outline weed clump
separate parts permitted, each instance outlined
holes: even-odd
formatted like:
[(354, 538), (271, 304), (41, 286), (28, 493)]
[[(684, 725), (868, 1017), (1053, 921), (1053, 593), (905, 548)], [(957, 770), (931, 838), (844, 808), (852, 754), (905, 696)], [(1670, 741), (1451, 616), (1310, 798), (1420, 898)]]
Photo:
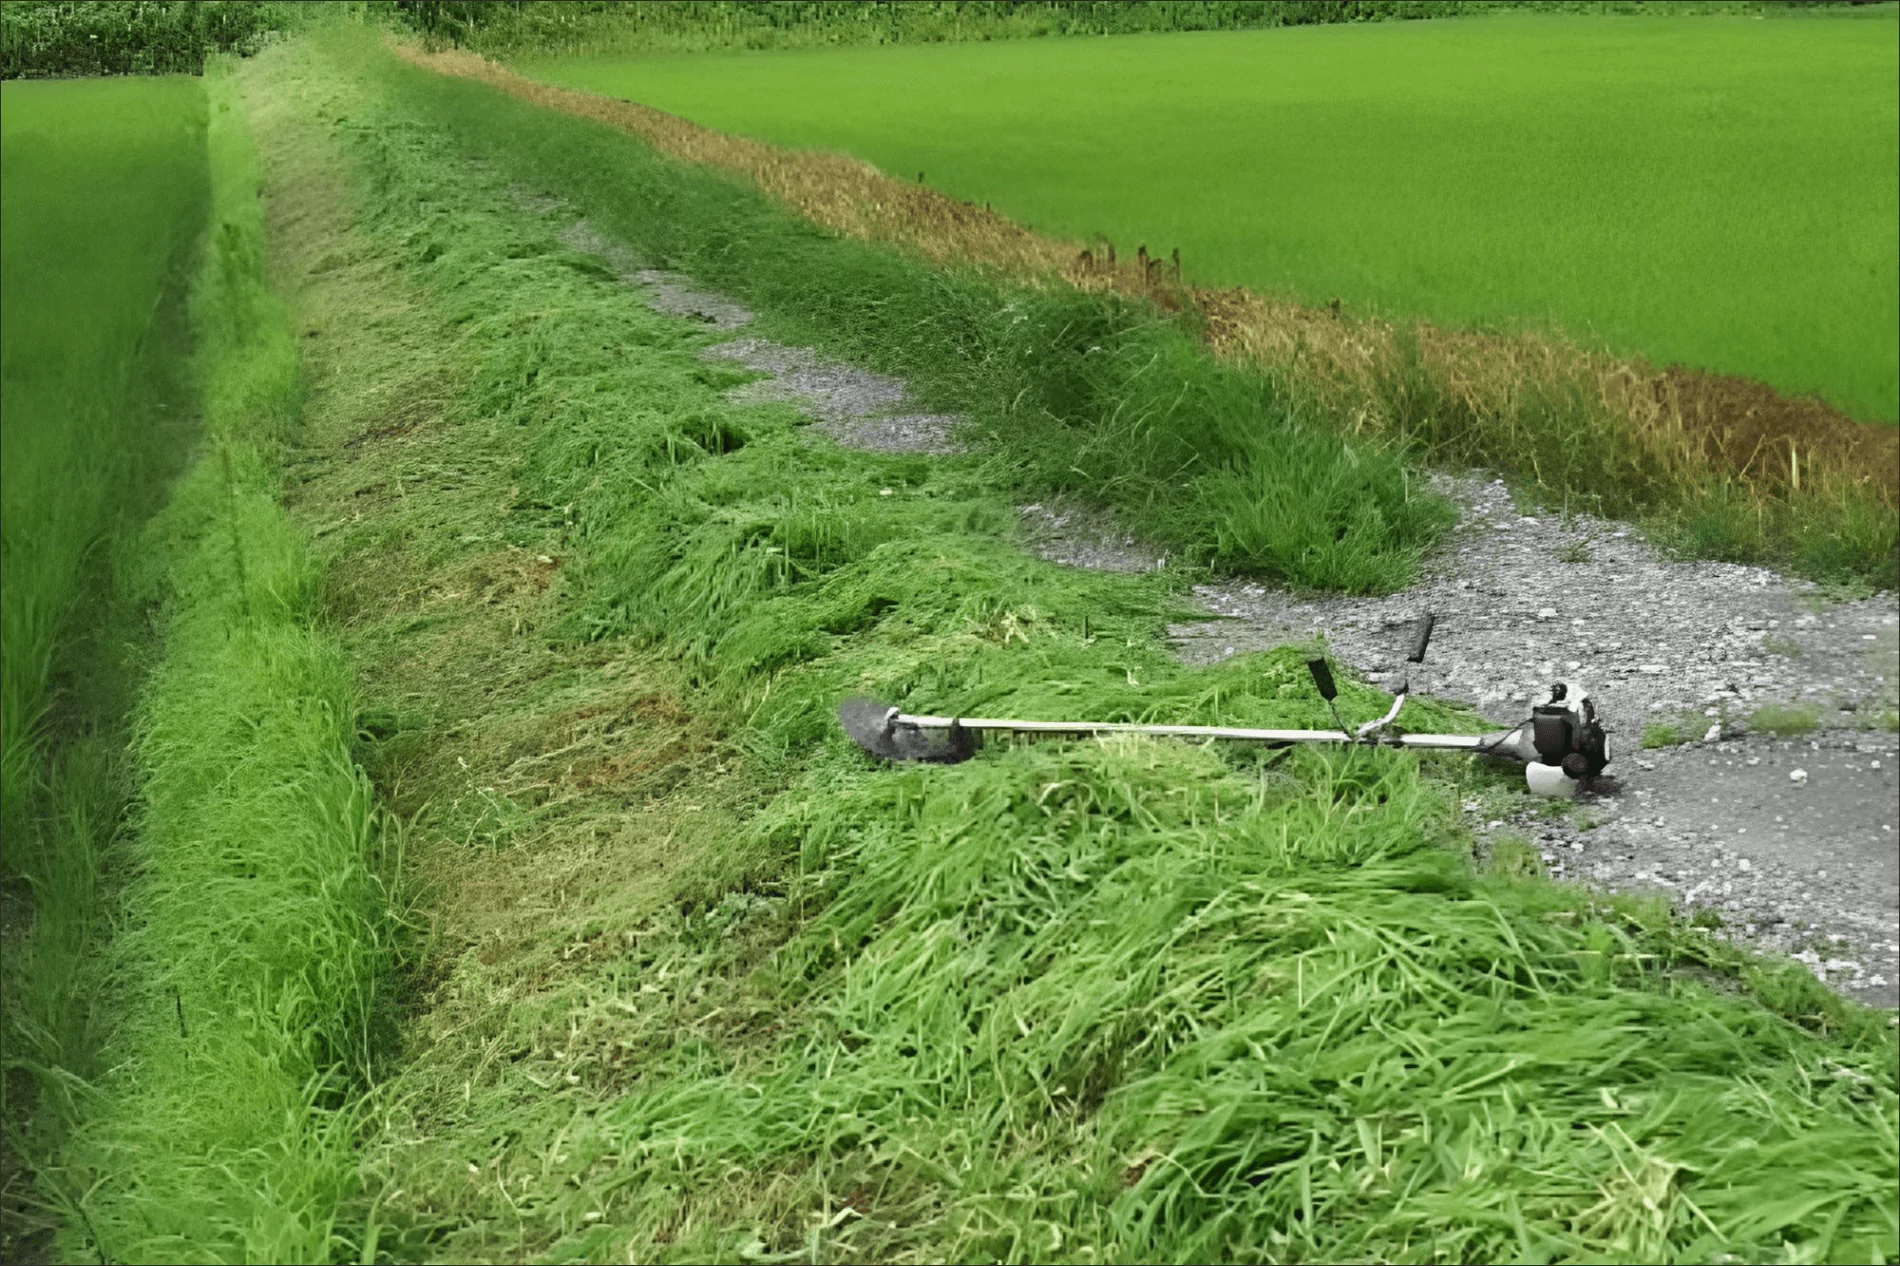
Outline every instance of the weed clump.
[(1808, 733), (1814, 730), (1820, 709), (1810, 706), (1770, 703), (1759, 707), (1748, 719), (1747, 728), (1753, 731), (1787, 737)]
[(1643, 750), (1682, 745), (1694, 741), (1696, 736), (1694, 719), (1649, 720), (1645, 725), (1639, 745)]

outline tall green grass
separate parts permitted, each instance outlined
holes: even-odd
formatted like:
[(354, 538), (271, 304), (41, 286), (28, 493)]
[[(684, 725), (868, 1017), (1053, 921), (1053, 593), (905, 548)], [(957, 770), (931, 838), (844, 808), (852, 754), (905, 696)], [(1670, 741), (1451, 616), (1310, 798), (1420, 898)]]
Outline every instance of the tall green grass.
[[(720, 401), (735, 376), (691, 357), (699, 336), (636, 306), (608, 271), (557, 246), (558, 225), (509, 201), (507, 186), (529, 172), (647, 245), (689, 227), (718, 241), (692, 263), (772, 279), (771, 222), (708, 221), (717, 186), (689, 169), (626, 161), (617, 202), (579, 165), (560, 171), (561, 131), (407, 75), (343, 36), (271, 63), (284, 93), (321, 101), (356, 165), (362, 271), (405, 278), (456, 331), (468, 379), (452, 424), (519, 454), (511, 469), (455, 468), (485, 496), (508, 496), (511, 543), (558, 543), (576, 609), (569, 636), (644, 638), (677, 668), (680, 698), (728, 727), (735, 759), (781, 789), (736, 828), (703, 836), (714, 884), (659, 905), (613, 905), (651, 804), (610, 783), (582, 866), (538, 868), (537, 800), (501, 806), (521, 827), (484, 844), (440, 843), (437, 864), (513, 847), (534, 930), (445, 948), (437, 1005), (369, 1146), (408, 1252), (441, 1260), (1159, 1260), (1891, 1258), (1896, 1252), (1895, 1054), (1886, 1021), (1830, 999), (1809, 977), (1750, 967), (1652, 907), (1472, 871), (1442, 787), (1410, 756), (1381, 752), (1254, 754), (1141, 742), (1001, 745), (956, 768), (874, 766), (838, 732), (828, 710), (850, 688), (938, 709), (1305, 725), (1325, 717), (1293, 648), (1188, 671), (1160, 645), (1167, 578), (1075, 575), (1008, 546), (1009, 504), (984, 464), (805, 447), (788, 409)], [(507, 754), (525, 765), (576, 759), (564, 717), (591, 714), (588, 675), (560, 684), (574, 710)], [(421, 553), (462, 526), (385, 496), (363, 543), (410, 528)], [(937, 335), (893, 320), (885, 364)], [(877, 328), (840, 300), (839, 329), (876, 353)], [(1059, 361), (1039, 399), (1088, 398)], [(1345, 706), (1369, 713), (1385, 696), (1351, 682)], [(455, 442), (439, 435), (420, 469), (442, 471)], [(1426, 704), (1418, 724), (1457, 726), (1460, 717)]]
[(1127, 256), (1179, 248), (1189, 280), (1430, 322), (1449, 327), (1560, 329), (1619, 353), (1761, 379), (1789, 393), (1817, 393), (1858, 419), (1890, 423), (1900, 416), (1900, 311), (1891, 280), (1900, 268), (1899, 70), (1892, 5), (1859, 17), (1768, 24), (1738, 16), (1645, 18), (1517, 13), (1463, 19), (1117, 38), (824, 49), (727, 56), (644, 55), (522, 62), (535, 77), (639, 102), (718, 129), (792, 147), (849, 152), (904, 180), (921, 171), (932, 186), (1066, 239), (1109, 238)]
[(9, 78), (89, 76), (123, 74), (202, 74), (208, 53), (252, 53), (295, 14), (296, 5), (268, 0), (147, 0), (135, 3), (88, 0), (10, 0), (0, 11), (0, 76)]
[(301, 404), (298, 353), (287, 310), (265, 285), (257, 165), (232, 79), (211, 79), (212, 242), (195, 295), (207, 438), (203, 452), (147, 533), (148, 549), (170, 564), (162, 652), (136, 717), (143, 795), (121, 923), (108, 949), (116, 1027), (101, 1056), (106, 1072), (78, 1097), (78, 1121), (55, 1180), (68, 1205), (64, 1247), (68, 1254), (126, 1261), (326, 1261), (361, 1252), (362, 1231), (339, 1223), (339, 1207), (356, 1188), (350, 1140), (352, 1091), (369, 1079), (381, 990), (390, 965), (386, 833), (351, 754), (355, 712), (350, 667), (314, 619), (318, 572), (279, 506), (275, 463)]

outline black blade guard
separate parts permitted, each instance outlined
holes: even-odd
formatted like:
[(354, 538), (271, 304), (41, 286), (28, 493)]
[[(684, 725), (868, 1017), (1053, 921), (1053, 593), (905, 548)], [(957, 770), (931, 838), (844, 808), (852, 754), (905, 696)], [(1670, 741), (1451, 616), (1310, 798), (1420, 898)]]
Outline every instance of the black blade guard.
[(897, 721), (899, 709), (876, 700), (859, 697), (845, 700), (838, 709), (839, 720), (847, 734), (864, 750), (882, 759), (896, 761), (924, 761), (938, 763), (956, 763), (969, 759), (974, 753), (974, 734), (957, 727), (929, 730)]

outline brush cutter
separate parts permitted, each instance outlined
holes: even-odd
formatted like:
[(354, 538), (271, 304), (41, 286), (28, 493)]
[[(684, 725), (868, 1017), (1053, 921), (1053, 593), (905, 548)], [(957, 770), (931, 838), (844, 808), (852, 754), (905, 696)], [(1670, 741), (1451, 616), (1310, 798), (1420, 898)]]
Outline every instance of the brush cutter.
[[(1307, 661), (1315, 685), (1339, 726), (1338, 730), (1295, 730), (1082, 721), (1047, 721), (913, 715), (869, 698), (850, 698), (839, 707), (839, 718), (847, 734), (865, 751), (885, 760), (954, 763), (971, 758), (983, 734), (993, 732), (1085, 736), (1125, 734), (1242, 741), (1282, 746), (1298, 743), (1331, 743), (1465, 751), (1523, 762), (1530, 791), (1543, 796), (1569, 798), (1611, 762), (1608, 738), (1588, 695), (1564, 682), (1554, 683), (1549, 702), (1533, 707), (1531, 717), (1509, 730), (1480, 735), (1410, 734), (1395, 724), (1409, 692), (1409, 679), (1401, 685), (1386, 715), (1351, 729), (1336, 710), (1337, 688), (1325, 658)], [(1421, 620), (1409, 661), (1421, 663), (1436, 619), (1429, 613)]]

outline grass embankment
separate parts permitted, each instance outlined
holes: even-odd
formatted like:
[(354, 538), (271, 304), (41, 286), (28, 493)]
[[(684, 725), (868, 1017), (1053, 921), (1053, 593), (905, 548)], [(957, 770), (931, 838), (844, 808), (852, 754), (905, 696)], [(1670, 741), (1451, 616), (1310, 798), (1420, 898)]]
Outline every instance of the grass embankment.
[[(807, 445), (791, 409), (724, 400), (737, 376), (694, 357), (712, 334), (636, 304), (610, 270), (559, 245), (573, 213), (746, 290), (780, 332), (835, 321), (833, 338), (896, 360), (917, 330), (912, 264), (814, 234), (748, 192), (605, 130), (398, 66), (341, 32), (263, 55), (247, 72), (319, 380), (309, 458), (292, 503), (331, 559), (331, 606), (379, 704), (371, 763), (394, 807), (417, 815), (411, 855), (435, 891), (436, 930), (371, 1158), (388, 1184), (378, 1208), (407, 1257), (722, 1260), (778, 1254), (849, 1259), (1595, 1256), (1621, 1258), (1894, 1256), (1895, 1049), (1884, 1020), (1828, 999), (1808, 976), (1751, 971), (1653, 908), (1472, 872), (1456, 849), (1451, 813), (1414, 758), (1390, 753), (1224, 753), (1165, 743), (1021, 745), (949, 769), (873, 767), (836, 731), (829, 709), (846, 690), (868, 688), (921, 707), (1300, 724), (1323, 719), (1292, 650), (1187, 671), (1162, 648), (1168, 578), (1083, 575), (1030, 560), (1010, 544), (1011, 502), (982, 459), (928, 460)], [(578, 210), (538, 209), (517, 185), (570, 197)], [(853, 286), (892, 296), (882, 325)], [(1352, 684), (1345, 704), (1369, 712), (1384, 696)], [(1151, 355), (1152, 378), (1205, 371)]]
[(4, 170), (0, 233), (5, 315), (0, 325), (0, 540), (0, 828), (5, 935), (0, 1037), (4, 1050), (5, 1179), (0, 1231), (9, 1259), (45, 1226), (33, 1188), (34, 1169), (56, 1148), (70, 1106), (68, 1081), (92, 1072), (93, 1001), (82, 982), (103, 894), (99, 867), (133, 787), (124, 730), (151, 641), (140, 602), (151, 590), (137, 542), (137, 525), (157, 507), (196, 433), (185, 300), (207, 203), (204, 96), (194, 80), (135, 81), (1, 87)]
[[(1106, 246), (1031, 234), (1001, 215), (838, 155), (795, 152), (714, 132), (651, 108), (533, 83), (461, 54), (430, 63), (492, 82), (531, 100), (629, 129), (674, 154), (738, 171), (821, 225), (847, 234), (904, 243), (943, 263), (977, 263), (1019, 280), (1056, 277), (1085, 290), (1114, 290), (1166, 309), (1182, 309), (1218, 353), (1269, 372), (1311, 418), (1363, 438), (1409, 447), (1436, 463), (1501, 469), (1534, 501), (1642, 520), (1654, 534), (1692, 556), (1773, 563), (1813, 577), (1894, 587), (1900, 543), (1900, 444), (1891, 428), (1861, 426), (1820, 401), (1792, 399), (1759, 382), (1677, 367), (1663, 369), (1544, 332), (1489, 333), (1311, 307), (1250, 292), (1188, 286), (1159, 258)], [(1541, 220), (1582, 237), (1609, 232), (1636, 245), (1619, 256), (1636, 268), (1647, 251), (1671, 256), (1658, 276), (1676, 276), (1679, 259), (1696, 261), (1680, 282), (1727, 305), (1695, 304), (1688, 323), (1721, 309), (1720, 342), (1803, 299), (1747, 293), (1731, 279), (1760, 269), (1725, 269), (1705, 250), (1675, 250), (1665, 234), (1635, 233), (1590, 196), (1568, 197), (1569, 170), (1559, 164), (1505, 209), (1528, 215), (1539, 191), (1560, 206)], [(1137, 42), (1142, 47), (1196, 48), (1364, 37), (1380, 47), (1408, 39), (1485, 41), (1487, 32), (1549, 29), (1527, 19), (1362, 32), (1311, 31)], [(1836, 238), (1818, 249), (1853, 274), (1848, 289), (1866, 296), (1857, 344), (1871, 350), (1860, 371), (1890, 384), (1893, 298)], [(1125, 188), (1193, 188), (1213, 170), (1246, 171), (1247, 163), (1211, 164), (1172, 182), (1121, 181), (1117, 173), (1167, 164), (1180, 146), (1149, 146), (1135, 165), (1105, 156), (1072, 164), (1076, 180)], [(1067, 61), (1113, 58), (1124, 41), (892, 52), (893, 56)], [(1627, 306), (1673, 340), (1685, 319), (1677, 285), (1621, 287), (1604, 302)], [(1737, 39), (1731, 24), (1683, 22), (1629, 26), (1635, 37), (1678, 30), (1681, 41)], [(1549, 281), (1586, 310), (1616, 271), (1599, 269)], [(1591, 187), (1620, 187), (1628, 163), (1585, 145), (1577, 164), (1602, 176)], [(1445, 294), (1474, 295), (1471, 280), (1498, 276), (1489, 266), (1455, 270), (1433, 285)], [(1754, 143), (1726, 121), (1710, 122), (1685, 104), (1679, 127)], [(1895, 251), (1891, 227), (1877, 216), (1858, 232), (1877, 257)], [(1688, 172), (1726, 202), (1747, 204), (1753, 192), (1719, 188), (1720, 164)], [(1507, 124), (1536, 89), (1520, 84), (1505, 106), (1484, 106)], [(1462, 136), (1471, 106), (1434, 93), (1458, 119), (1441, 134)], [(1419, 179), (1455, 202), (1470, 186), (1435, 175)], [(1496, 214), (1448, 214), (1445, 225), (1497, 226)], [(1274, 131), (1268, 147), (1301, 147), (1309, 132)], [(1417, 234), (1409, 223), (1380, 239), (1412, 250)], [(1441, 246), (1466, 250), (1477, 238), (1446, 231)], [(1835, 328), (1849, 309), (1837, 303), (1817, 325)], [(1754, 339), (1756, 349), (1800, 344), (1777, 335)], [(1792, 85), (1801, 75), (1778, 63), (1771, 80)], [(1699, 363), (1726, 363), (1714, 344), (1697, 353)], [(1876, 105), (1892, 95), (1890, 77), (1870, 90)], [(1768, 258), (1794, 258), (1802, 252), (1777, 241)], [(1878, 19), (1839, 25), (1861, 33), (1885, 27)], [(1355, 246), (1322, 252), (1325, 258), (1359, 258)], [(1498, 318), (1507, 328), (1524, 325), (1525, 309)], [(1372, 92), (1361, 115), (1376, 120), (1380, 98)], [(772, 58), (792, 67), (824, 56)], [(1535, 311), (1547, 310), (1550, 295), (1533, 293)], [(1513, 259), (1521, 241), (1490, 252)], [(1168, 206), (1167, 224), (1181, 225), (1179, 207)], [(1676, 161), (1652, 147), (1653, 166)], [(1800, 296), (1819, 295), (1802, 273)], [(1411, 205), (1407, 198), (1384, 198), (1377, 206)], [(1476, 180), (1467, 160), (1449, 167)], [(1064, 137), (1055, 152), (1070, 152), (1078, 142)], [(1889, 40), (1872, 55), (1891, 60)], [(1571, 204), (1600, 212), (1577, 217)], [(1141, 79), (1138, 66), (1116, 73)], [(1009, 176), (1026, 187), (1040, 178)], [(1547, 268), (1547, 251), (1529, 272)], [(1173, 104), (1156, 117), (1178, 118)]]
[(65, 1205), (64, 1250), (75, 1259), (180, 1261), (324, 1261), (365, 1251), (360, 1232), (336, 1224), (339, 1203), (356, 1188), (349, 1091), (368, 1076), (379, 984), (390, 966), (386, 891), (377, 874), (384, 835), (368, 783), (351, 760), (354, 714), (349, 668), (332, 640), (312, 625), (319, 574), (278, 504), (275, 465), (300, 404), (297, 349), (285, 310), (264, 285), (255, 160), (227, 78), (211, 79), (212, 237), (191, 306), (200, 358), (206, 443), (141, 544), (168, 572), (161, 652), (136, 713), (136, 750), (143, 786), (134, 835), (115, 860), (128, 871), (104, 965), (86, 974), (113, 1018), (93, 1083), (69, 1086), (75, 1121), (64, 1152), (42, 1177), (47, 1194)]

